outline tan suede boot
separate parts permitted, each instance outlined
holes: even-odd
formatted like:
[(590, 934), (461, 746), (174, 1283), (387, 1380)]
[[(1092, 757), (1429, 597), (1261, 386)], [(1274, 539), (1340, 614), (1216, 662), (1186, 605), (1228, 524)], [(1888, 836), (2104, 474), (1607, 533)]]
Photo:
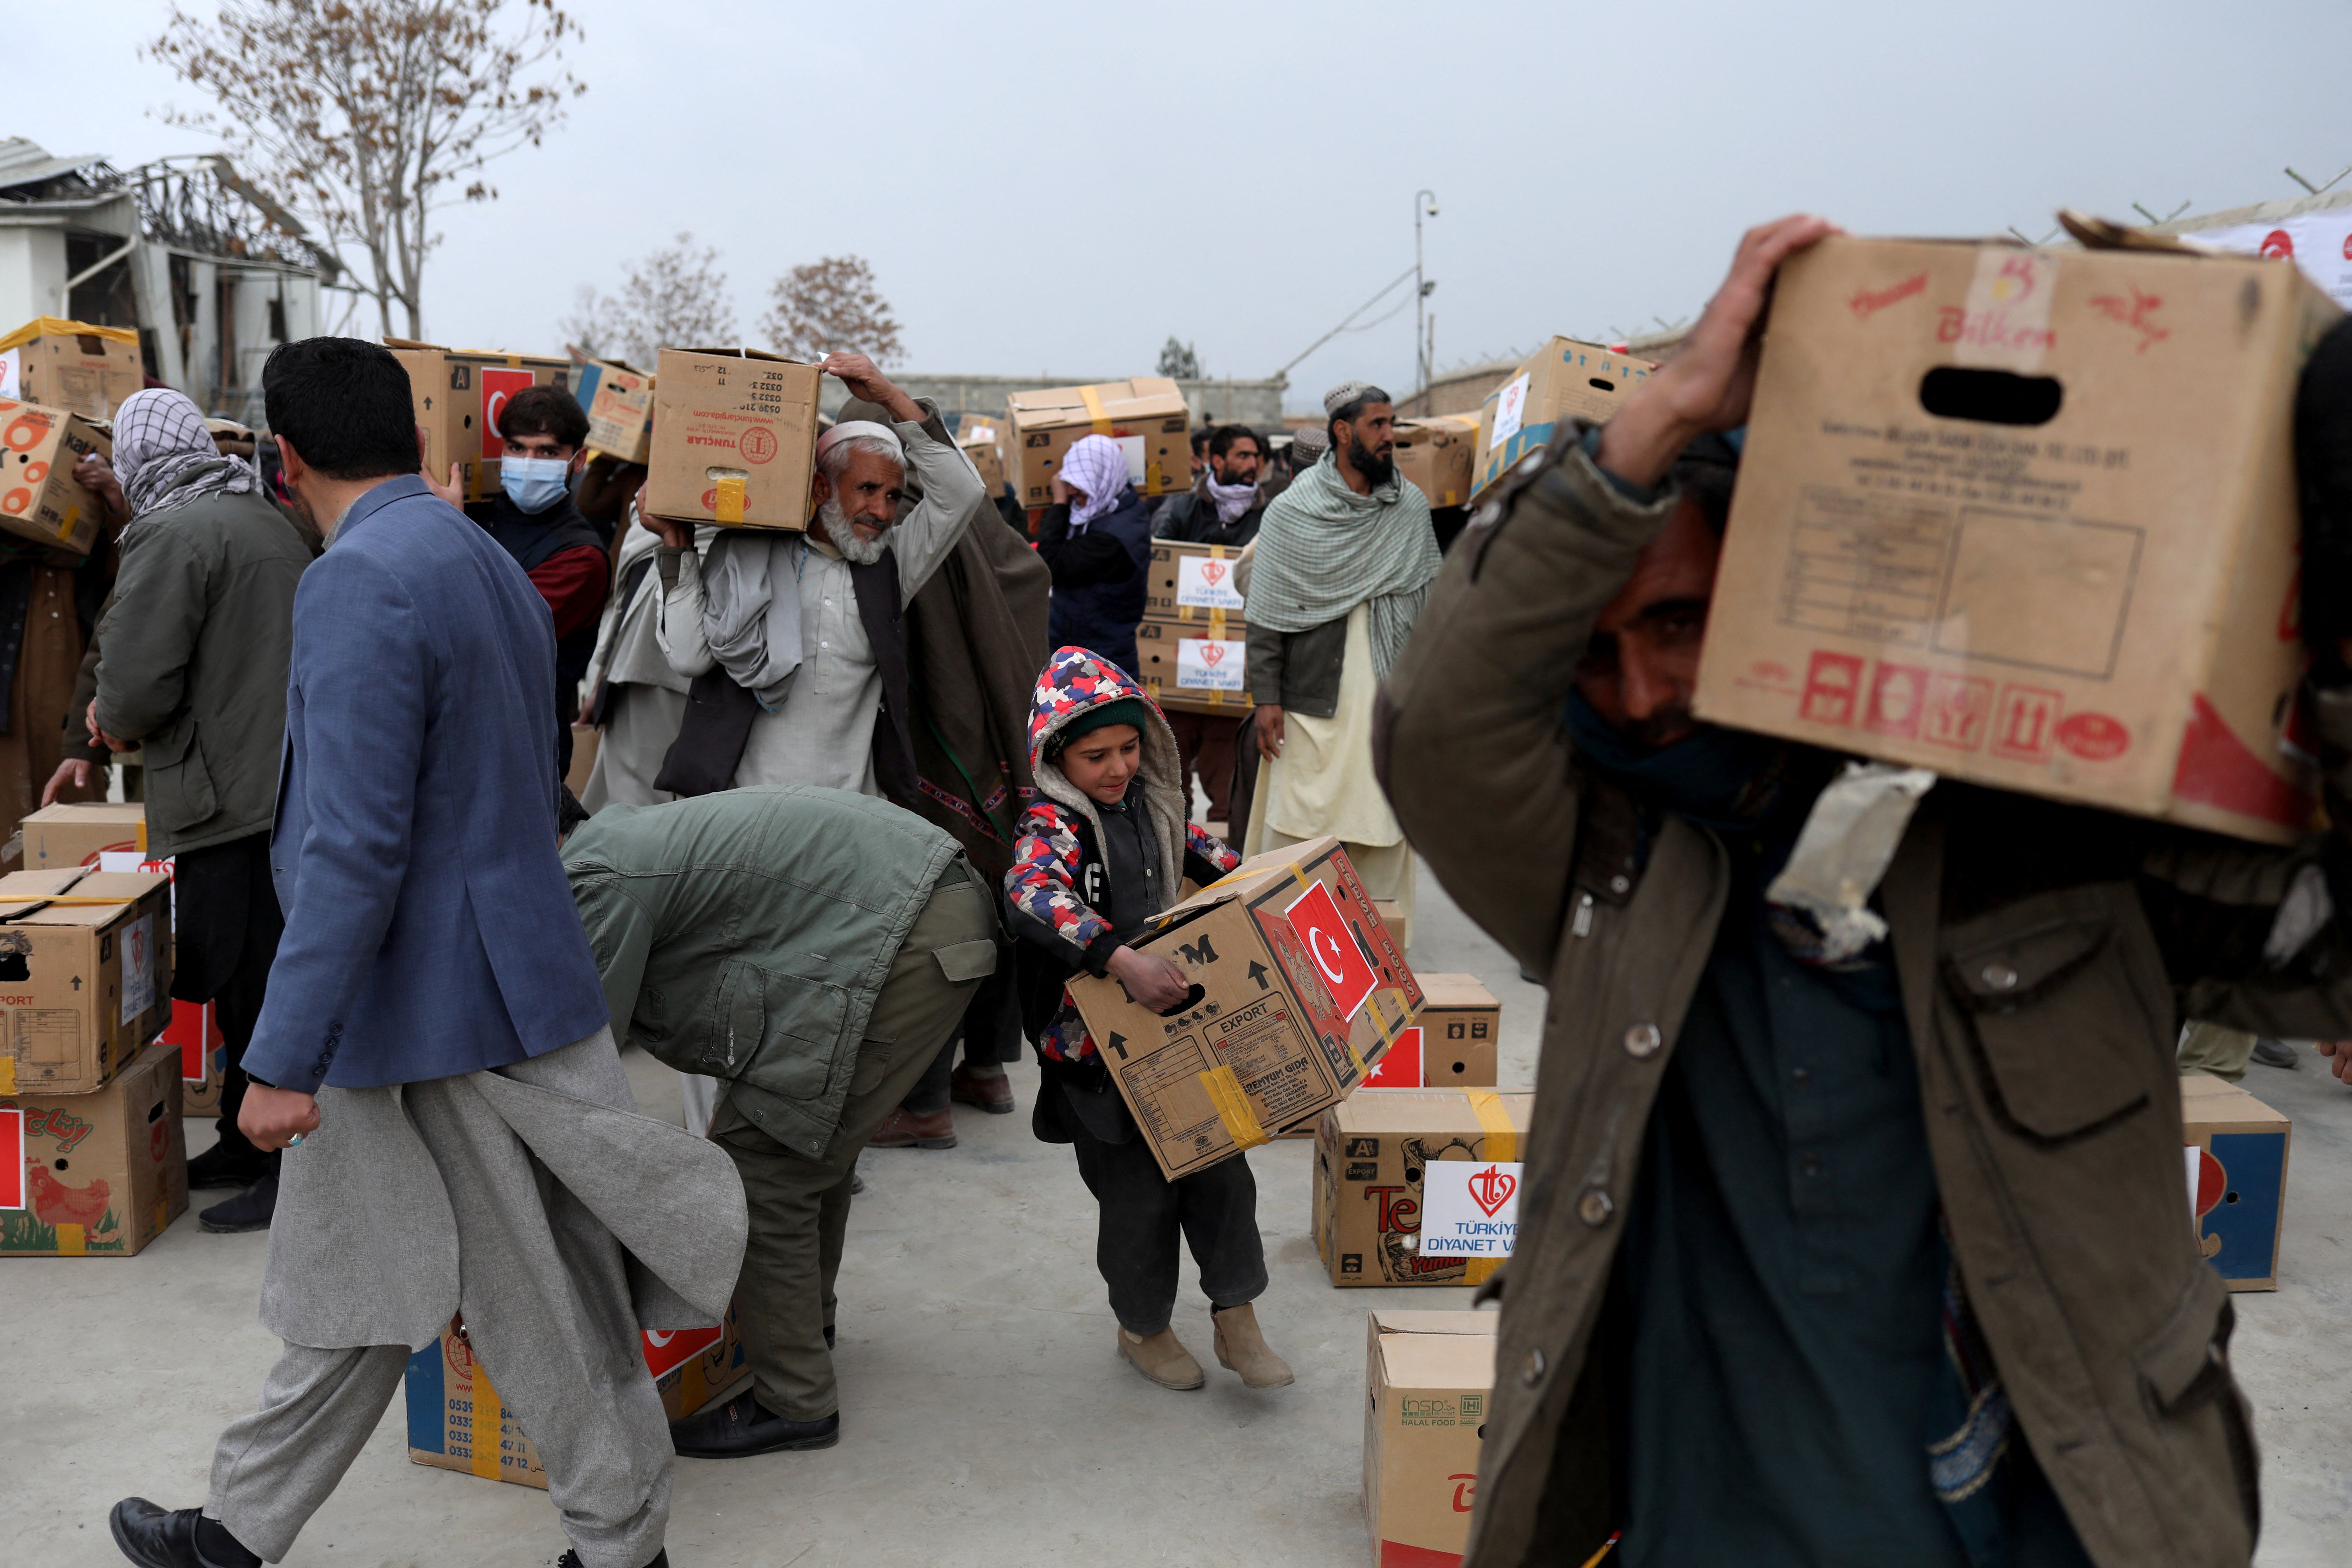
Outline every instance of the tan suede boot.
[(1213, 1312), (1215, 1356), (1220, 1364), (1236, 1373), (1247, 1387), (1262, 1389), (1290, 1385), (1295, 1380), (1291, 1367), (1268, 1347), (1255, 1320), (1253, 1304), (1247, 1303)]
[(1118, 1331), (1118, 1353), (1149, 1380), (1172, 1390), (1188, 1391), (1203, 1387), (1205, 1376), (1196, 1359), (1179, 1342), (1171, 1326), (1148, 1337), (1137, 1337), (1121, 1327)]

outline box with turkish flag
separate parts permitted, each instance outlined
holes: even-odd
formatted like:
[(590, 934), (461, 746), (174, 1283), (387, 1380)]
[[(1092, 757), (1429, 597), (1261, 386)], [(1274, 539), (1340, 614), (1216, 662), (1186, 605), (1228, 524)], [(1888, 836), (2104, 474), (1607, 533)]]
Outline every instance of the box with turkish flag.
[[(470, 1339), (462, 1325), (453, 1320), (436, 1342), (412, 1353), (404, 1376), (409, 1456), (415, 1463), (545, 1489), (550, 1482), (533, 1444), (475, 1358)], [(643, 1353), (668, 1419), (675, 1421), (698, 1410), (747, 1373), (736, 1314), (731, 1308), (723, 1325), (701, 1330), (641, 1331)]]
[(95, 1091), (75, 1095), (0, 1095), (0, 1256), (130, 1257), (155, 1239), (189, 1204), (177, 1055), (158, 1042)]
[(1325, 837), (1261, 855), (1153, 919), (1135, 946), (1174, 962), (1191, 985), (1187, 1000), (1164, 1016), (1131, 1000), (1117, 980), (1078, 975), (1067, 988), (1163, 1173), (1172, 1180), (1215, 1164), (1321, 1112), (1357, 1088), (1407, 1026), (1423, 994), (1338, 841)]
[(1533, 1093), (1477, 1089), (1363, 1089), (1326, 1112), (1318, 1128), (1311, 1216), (1317, 1245), (1332, 1284), (1342, 1286), (1475, 1285), (1486, 1279), (1513, 1250), (1524, 1139), (1531, 1123)]
[(1368, 1314), (1368, 1377), (1362, 1498), (1372, 1549), (1372, 1568), (1457, 1568), (1466, 1552), (1483, 1439), (1495, 1371), (1498, 1311), (1389, 1310)]
[(2181, 1085), (2189, 1196), (2199, 1248), (2233, 1290), (2275, 1290), (2291, 1120), (2238, 1086), (2199, 1071), (2183, 1075)]
[(504, 444), (497, 425), (508, 397), (533, 384), (569, 385), (569, 358), (479, 350), (462, 351), (390, 337), (383, 342), (409, 374), (415, 422), (425, 433), (425, 468), (437, 483), (445, 481), (451, 464), (460, 466), (463, 500), (470, 504), (500, 494)]
[(215, 1003), (194, 1003), (173, 999), (171, 1019), (160, 1038), (179, 1052), (183, 1084), (183, 1116), (218, 1117), (226, 1068), (226, 1041), (218, 1026)]

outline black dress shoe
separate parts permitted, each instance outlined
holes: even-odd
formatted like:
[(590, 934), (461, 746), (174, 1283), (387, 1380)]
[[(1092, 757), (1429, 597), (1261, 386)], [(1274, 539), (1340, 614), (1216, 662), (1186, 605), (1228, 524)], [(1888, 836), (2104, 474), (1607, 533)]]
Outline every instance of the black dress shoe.
[(669, 1425), (675, 1452), (683, 1457), (722, 1458), (833, 1447), (839, 1439), (838, 1412), (815, 1421), (796, 1421), (779, 1416), (758, 1405), (754, 1393), (747, 1391), (724, 1404)]
[(278, 1179), (273, 1175), (264, 1175), (237, 1195), (200, 1212), (199, 1224), (205, 1232), (226, 1234), (268, 1230), (271, 1223), (278, 1190)]
[(189, 1184), (191, 1191), (248, 1187), (271, 1173), (267, 1155), (257, 1159), (240, 1151), (233, 1151), (217, 1144), (187, 1161)]
[[(584, 1568), (582, 1561), (575, 1550), (568, 1549), (557, 1560), (556, 1568)], [(641, 1568), (668, 1568), (666, 1548)]]
[(215, 1522), (209, 1531), (236, 1550), (218, 1556), (207, 1554), (199, 1543), (200, 1509), (167, 1510), (142, 1498), (129, 1498), (116, 1504), (108, 1520), (114, 1542), (129, 1560), (143, 1568), (247, 1568), (261, 1559), (238, 1546), (234, 1538)]
[(2294, 1049), (2283, 1041), (2269, 1037), (2257, 1037), (2251, 1054), (2252, 1060), (2266, 1067), (2294, 1070), (2299, 1068), (2299, 1058)]

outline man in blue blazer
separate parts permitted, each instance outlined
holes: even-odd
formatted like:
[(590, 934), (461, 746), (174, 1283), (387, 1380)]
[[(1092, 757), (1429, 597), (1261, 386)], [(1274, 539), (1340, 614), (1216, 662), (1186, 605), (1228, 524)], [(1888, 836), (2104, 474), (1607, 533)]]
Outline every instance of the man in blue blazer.
[(730, 1161), (715, 1145), (637, 1113), (614, 1045), (601, 982), (556, 851), (558, 784), (543, 721), (553, 702), (553, 627), (547, 605), (514, 559), (420, 478), (408, 377), (389, 351), (354, 340), (321, 338), (280, 346), (263, 374), (268, 417), (295, 501), (331, 540), (296, 596), (286, 751), (270, 860), (288, 924), (246, 1063), (252, 1082), (238, 1124), (263, 1149), (287, 1148), (262, 1296), (262, 1322), (286, 1342), (256, 1410), (221, 1436), (205, 1508), (167, 1511), (140, 1498), (118, 1504), (110, 1523), (126, 1556), (151, 1568), (241, 1568), (281, 1559), (379, 1422), (410, 1358), (452, 1325), (538, 1450), (577, 1568), (665, 1566), (671, 1448), (637, 1331), (712, 1326), (725, 1311), (743, 1251), (745, 1202)]

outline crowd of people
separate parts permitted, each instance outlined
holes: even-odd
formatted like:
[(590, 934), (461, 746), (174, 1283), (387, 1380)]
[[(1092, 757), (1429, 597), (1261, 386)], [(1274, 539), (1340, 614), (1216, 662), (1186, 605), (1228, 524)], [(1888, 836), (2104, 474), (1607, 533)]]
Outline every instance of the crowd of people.
[[(1277, 461), (1262, 432), (1202, 433), (1193, 485), (1154, 506), (1114, 440), (1079, 439), (1032, 535), (991, 496), (930, 405), (859, 354), (823, 362), (852, 399), (820, 439), (804, 533), (696, 527), (647, 514), (635, 473), (583, 451), (586, 424), (560, 389), (534, 389), (506, 406), (501, 494), (462, 506), (454, 479), (419, 472), (405, 373), (385, 350), (313, 338), (281, 347), (264, 377), (277, 459), (266, 477), (176, 392), (141, 392), (122, 406), (110, 472), (87, 473), (118, 514), (111, 590), (89, 605), (94, 630), (67, 738), (25, 700), (41, 661), (53, 686), (74, 668), (75, 600), (106, 586), (58, 562), (19, 561), (14, 596), (28, 607), (9, 746), (73, 799), (97, 785), (89, 763), (139, 748), (152, 845), (179, 879), (179, 996), (216, 1000), (234, 1063), (218, 1144), (192, 1163), (192, 1185), (239, 1187), (207, 1229), (271, 1228), (262, 1321), (285, 1342), (254, 1410), (220, 1438), (201, 1506), (170, 1510), (134, 1497), (111, 1516), (117, 1542), (152, 1568), (249, 1568), (282, 1557), (377, 1425), (412, 1349), (458, 1319), (508, 1406), (529, 1430), (569, 1542), (564, 1563), (660, 1565), (674, 1455), (719, 1459), (841, 1441), (835, 1286), (863, 1150), (952, 1145), (951, 1102), (1016, 1108), (1006, 1064), (1034, 1049), (1035, 1136), (1069, 1146), (1097, 1213), (1116, 1354), (1144, 1378), (1178, 1391), (1207, 1381), (1178, 1327), (1180, 1247), (1198, 1261), (1214, 1358), (1248, 1389), (1289, 1384), (1255, 1309), (1269, 1286), (1247, 1158), (1172, 1181), (1160, 1174), (1065, 985), (1108, 975), (1156, 1009), (1187, 984), (1139, 944), (1146, 922), (1249, 855), (1326, 835), (1409, 923), (1417, 851), (1464, 910), (1551, 989), (1471, 1563), (1583, 1563), (1614, 1536), (1629, 1563), (1951, 1565), (2248, 1562), (2259, 1520), (2249, 1411), (2230, 1371), (2228, 1296), (2182, 1226), (2173, 1025), (2194, 995), (2198, 1017), (2257, 1032), (2352, 1036), (2352, 930), (2292, 889), (2351, 886), (2336, 826), (2295, 849), (2269, 849), (1982, 789), (1938, 789), (1878, 895), (1891, 935), (1844, 954), (1767, 891), (1840, 760), (1808, 747), (1706, 726), (1691, 712), (1760, 321), (1774, 268), (1831, 230), (1799, 217), (1752, 231), (1685, 347), (1601, 426), (1565, 426), (1465, 527), (1436, 519), (1394, 463), (1394, 400), (1361, 381), (1334, 387)], [(1242, 552), (1252, 714), (1163, 713), (1136, 667), (1150, 542), (1156, 535)], [(2352, 584), (2352, 336), (2323, 342), (2304, 386), (2306, 628)], [(733, 1397), (666, 1426), (636, 1331), (714, 1323), (735, 1310), (751, 1375)], [(2331, 787), (2352, 759), (2352, 638), (2315, 645), (2310, 694)], [(638, 1114), (618, 1050), (634, 1042), (684, 1079), (683, 1127)], [(562, 785), (575, 721), (600, 732), (580, 799)]]

